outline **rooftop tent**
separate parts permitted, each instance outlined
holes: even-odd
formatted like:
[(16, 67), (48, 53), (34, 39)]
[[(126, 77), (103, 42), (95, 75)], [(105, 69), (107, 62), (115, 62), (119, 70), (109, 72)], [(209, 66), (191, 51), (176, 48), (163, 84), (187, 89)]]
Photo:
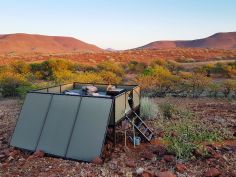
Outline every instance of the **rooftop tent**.
[[(108, 94), (105, 88), (109, 85), (97, 84), (93, 84), (98, 90), (96, 96), (94, 96), (83, 94), (83, 87), (91, 84), (72, 83), (33, 91), (28, 93), (25, 100), (14, 131), (10, 144), (12, 146), (32, 151), (41, 150), (48, 154), (71, 159), (86, 161), (90, 161), (94, 158), (101, 155), (102, 150), (108, 126), (114, 127), (130, 113), (134, 110), (139, 110), (140, 92), (140, 88), (136, 85), (125, 86), (117, 85), (115, 94)], [(77, 94), (66, 94), (68, 90), (73, 91)], [(128, 99), (128, 98), (132, 97), (132, 107)]]

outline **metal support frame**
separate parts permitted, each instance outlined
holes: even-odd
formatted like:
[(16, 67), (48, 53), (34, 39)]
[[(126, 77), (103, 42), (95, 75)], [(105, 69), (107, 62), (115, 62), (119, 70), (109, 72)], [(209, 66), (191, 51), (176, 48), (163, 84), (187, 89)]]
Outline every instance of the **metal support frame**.
[(114, 116), (113, 123), (113, 148), (115, 148), (116, 144), (116, 128), (115, 115), (116, 107), (115, 109), (115, 104), (116, 100), (114, 98), (114, 106), (113, 111), (114, 109), (113, 114), (114, 114), (113, 118)]

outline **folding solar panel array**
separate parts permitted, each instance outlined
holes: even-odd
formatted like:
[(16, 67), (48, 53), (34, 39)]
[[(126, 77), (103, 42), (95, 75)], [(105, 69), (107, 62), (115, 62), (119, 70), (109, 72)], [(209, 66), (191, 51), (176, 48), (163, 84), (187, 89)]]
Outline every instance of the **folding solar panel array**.
[(32, 151), (41, 150), (49, 154), (65, 158), (86, 161), (90, 161), (94, 158), (101, 155), (103, 145), (109, 120), (111, 116), (113, 102), (113, 98), (107, 98), (85, 97), (65, 95), (56, 94), (28, 93), (27, 95), (14, 132), (10, 144), (13, 146)]

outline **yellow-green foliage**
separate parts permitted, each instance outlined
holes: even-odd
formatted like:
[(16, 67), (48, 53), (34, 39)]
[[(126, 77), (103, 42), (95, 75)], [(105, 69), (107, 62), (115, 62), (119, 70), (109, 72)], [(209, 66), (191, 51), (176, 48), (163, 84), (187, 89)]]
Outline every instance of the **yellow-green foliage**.
[(236, 92), (236, 80), (228, 79), (229, 80), (225, 80), (223, 84), (223, 92), (225, 96), (225, 97), (229, 96), (231, 92)]
[(38, 79), (53, 80), (61, 80), (56, 77), (59, 76), (61, 77), (61, 75), (64, 71), (67, 78), (69, 74), (69, 71), (72, 72), (76, 71), (77, 67), (77, 65), (69, 61), (63, 60), (57, 60), (51, 59), (41, 63), (37, 63), (31, 64), (31, 70), (35, 75)]
[(29, 65), (22, 61), (15, 61), (11, 63), (10, 62), (10, 67), (13, 73), (25, 75), (29, 73), (30, 73), (30, 69)]
[(138, 74), (135, 80), (142, 88), (143, 93), (149, 93), (145, 96), (164, 96), (168, 95), (183, 96), (191, 96), (195, 97), (202, 96), (207, 94), (211, 96), (222, 96), (223, 94), (227, 97), (235, 98), (236, 94), (236, 81), (232, 80), (227, 80), (218, 84), (214, 83), (210, 78), (210, 75), (215, 73), (224, 75), (228, 77), (233, 77), (236, 72), (236, 62), (232, 63), (226, 63), (224, 64), (218, 63), (214, 65), (207, 65), (197, 69), (193, 72), (187, 72), (188, 70), (181, 69), (178, 62), (159, 59), (154, 60), (151, 64), (139, 63), (135, 61), (131, 61), (130, 63), (121, 65), (116, 63), (113, 61), (104, 61), (95, 66), (77, 64), (67, 60), (52, 59), (42, 62), (28, 64), (22, 61), (14, 61), (9, 65), (0, 67), (1, 91), (3, 95), (8, 96), (16, 95), (18, 89), (21, 94), (31, 88), (27, 84), (32, 83), (36, 84), (44, 81), (56, 84), (66, 83), (75, 81), (88, 83), (90, 82), (95, 83), (117, 84), (121, 83), (124, 77), (124, 69), (127, 73)]
[(160, 96), (164, 96), (169, 92), (175, 87), (177, 82), (179, 81), (179, 77), (174, 75), (167, 69), (161, 66), (157, 65), (152, 68), (150, 68), (144, 71), (144, 74), (140, 75), (136, 78), (136, 82), (144, 89), (155, 89), (158, 95)]
[(120, 76), (122, 76), (124, 73), (124, 71), (122, 67), (114, 62), (110, 61), (105, 61), (100, 63), (97, 65), (97, 66), (100, 71), (109, 71), (114, 73)]
[(193, 97), (198, 97), (203, 91), (207, 89), (210, 83), (211, 79), (202, 74), (198, 73), (190, 73), (192, 74), (188, 77), (190, 78), (185, 79), (185, 80), (182, 84), (188, 85), (189, 89), (188, 91), (192, 94)]
[(88, 71), (96, 71), (96, 68), (93, 66), (85, 64), (79, 64), (78, 66), (78, 70), (81, 71), (85, 72)]
[(123, 64), (123, 68), (127, 71), (126, 72), (132, 73), (136, 73), (140, 74), (138, 73), (143, 73), (146, 68), (147, 68), (147, 64), (143, 62), (131, 61), (127, 64)]
[[(158, 62), (155, 62), (155, 65), (153, 63), (151, 67), (150, 67), (145, 70), (142, 74), (136, 77), (136, 82), (145, 90), (153, 96), (164, 96), (169, 93), (174, 94), (178, 94), (183, 93), (188, 95), (189, 96), (197, 97), (201, 95), (204, 91), (209, 90), (209, 84), (211, 83), (211, 79), (203, 74), (202, 73), (194, 72), (195, 73), (189, 72), (181, 72), (175, 73), (170, 71), (166, 66), (170, 63), (168, 62), (162, 63), (165, 61), (158, 60)], [(160, 65), (157, 65), (156, 63), (160, 63)], [(173, 66), (172, 70), (175, 66), (170, 64)]]
[(217, 83), (211, 82), (208, 87), (209, 93), (210, 91), (210, 96), (218, 97), (217, 96), (217, 94), (220, 92), (221, 88), (221, 84)]
[(103, 83), (103, 79), (102, 78), (99, 74), (92, 72), (83, 72), (85, 73), (80, 73), (76, 75), (76, 81), (83, 83)]
[(17, 94), (17, 88), (23, 85), (30, 85), (28, 81), (26, 80), (24, 76), (10, 72), (5, 72), (0, 74), (0, 82), (1, 92), (4, 97), (9, 96), (16, 96)]
[[(168, 146), (167, 148), (170, 153), (172, 153), (176, 154), (177, 158), (184, 160), (187, 160), (193, 156), (194, 152), (197, 149), (201, 146), (203, 142), (219, 141), (219, 140), (223, 139), (223, 135), (218, 130), (214, 129), (212, 129), (212, 130), (208, 127), (202, 122), (191, 119), (190, 119), (183, 118), (176, 122), (174, 122), (170, 121), (165, 127), (165, 131), (166, 133), (164, 139), (168, 142)], [(178, 136), (173, 136), (172, 134), (174, 131), (177, 135)]]
[(156, 59), (152, 61), (150, 65), (152, 67), (154, 67), (158, 65), (158, 66), (162, 66), (166, 65), (166, 61), (162, 59)]
[(103, 71), (98, 74), (101, 76), (101, 77), (104, 83), (111, 84), (118, 84), (120, 83), (122, 79), (112, 72), (108, 71)]
[(77, 77), (76, 79), (76, 74), (71, 72), (72, 71), (66, 70), (62, 71), (56, 71), (53, 73), (53, 77), (56, 83), (64, 83), (76, 81)]
[(61, 60), (56, 60), (50, 59), (52, 60), (45, 61), (41, 63), (37, 63), (31, 64), (31, 69), (37, 79), (41, 79), (54, 81), (57, 83), (64, 83), (76, 81), (81, 82), (86, 82), (86, 83), (90, 82), (107, 83), (111, 83), (116, 84), (121, 82), (121, 78), (117, 76), (123, 74), (123, 70), (117, 65), (113, 63), (109, 62), (104, 62), (98, 65), (101, 70), (102, 71), (97, 72), (93, 67), (89, 67), (85, 65), (78, 65), (73, 63), (69, 61)]
[(230, 78), (236, 75), (236, 62), (226, 63), (221, 63), (219, 62), (213, 65), (214, 64), (208, 64), (204, 65), (199, 68), (197, 68), (197, 72), (198, 71), (203, 73), (204, 72), (208, 74), (209, 75), (213, 73), (214, 74), (219, 74), (224, 77)]

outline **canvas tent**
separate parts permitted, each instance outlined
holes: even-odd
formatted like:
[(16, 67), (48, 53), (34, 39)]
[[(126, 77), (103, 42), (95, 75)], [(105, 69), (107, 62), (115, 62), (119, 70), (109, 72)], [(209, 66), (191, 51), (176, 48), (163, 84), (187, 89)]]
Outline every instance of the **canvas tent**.
[[(96, 96), (82, 94), (83, 87), (91, 84), (82, 84), (76, 82), (71, 84), (60, 85), (55, 87), (46, 88), (29, 92), (26, 97), (20, 114), (11, 140), (10, 145), (16, 147), (32, 151), (41, 150), (48, 154), (60, 157), (85, 161), (91, 161), (96, 157), (101, 155), (102, 150), (108, 126), (113, 127), (115, 134), (115, 125), (122, 120), (135, 109), (138, 113), (140, 102), (140, 87), (136, 85), (117, 85), (116, 88), (118, 92), (114, 94), (109, 94), (106, 90), (108, 85), (98, 84), (92, 84), (94, 86), (99, 89)], [(78, 94), (65, 94), (67, 90), (78, 91)], [(132, 105), (129, 99), (132, 98)]]

